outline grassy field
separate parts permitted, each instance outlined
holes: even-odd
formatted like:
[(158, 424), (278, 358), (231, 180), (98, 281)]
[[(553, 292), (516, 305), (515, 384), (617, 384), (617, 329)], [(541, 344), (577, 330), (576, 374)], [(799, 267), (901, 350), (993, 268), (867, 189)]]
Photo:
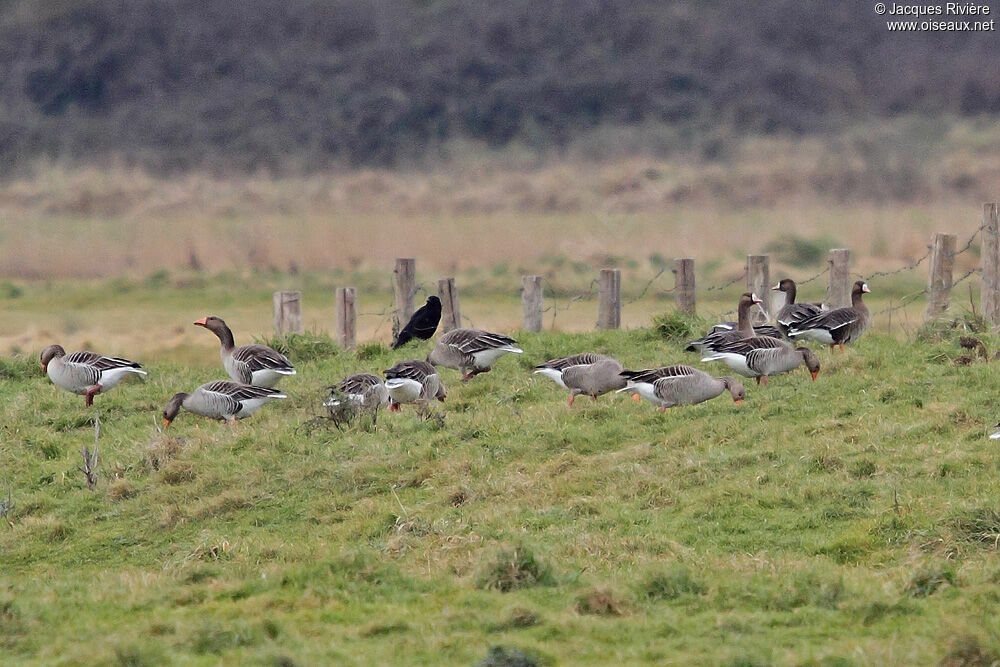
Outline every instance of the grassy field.
[[(566, 407), (566, 394), (529, 368), (550, 357), (588, 350), (612, 353), (630, 368), (697, 360), (651, 327), (644, 327), (620, 332), (516, 334), (526, 354), (502, 358), (493, 372), (464, 383), (444, 369), (449, 398), (422, 422), (411, 409), (339, 427), (322, 418), (324, 387), (351, 371), (381, 371), (399, 359), (426, 355), (426, 345), (393, 352), (378, 343), (340, 353), (318, 336), (291, 346), (299, 374), (282, 383), (290, 397), (231, 428), (183, 412), (166, 434), (159, 430), (159, 412), (172, 394), (222, 376), (215, 339), (197, 329), (198, 338), (141, 359), (150, 372), (146, 382), (126, 382), (85, 409), (82, 398), (55, 388), (40, 372), (33, 346), (0, 359), (0, 515), (0, 662), (39, 664), (468, 664), (525, 653), (540, 664), (991, 664), (1000, 659), (1000, 627), (994, 614), (1000, 595), (998, 478), (994, 443), (985, 437), (998, 415), (994, 364), (955, 365), (958, 330), (934, 338), (873, 333), (844, 353), (821, 350), (822, 372), (814, 384), (803, 371), (773, 379), (770, 388), (751, 386), (742, 407), (725, 398), (663, 414), (617, 395)], [(173, 320), (180, 337), (193, 318), (227, 305), (221, 287), (174, 294), (159, 287), (135, 285), (121, 292), (135, 324)], [(6, 308), (30, 296), (40, 313), (55, 298), (101, 311), (107, 289), (80, 285), (46, 297), (45, 286), (17, 284), (23, 294), (3, 301)], [(100, 415), (98, 485), (90, 492), (79, 469), (82, 446), (94, 446), (94, 415)], [(268, 328), (245, 321), (239, 339)], [(119, 352), (112, 338), (91, 340)], [(267, 319), (267, 284), (259, 302)], [(990, 354), (1000, 342), (986, 334)]]

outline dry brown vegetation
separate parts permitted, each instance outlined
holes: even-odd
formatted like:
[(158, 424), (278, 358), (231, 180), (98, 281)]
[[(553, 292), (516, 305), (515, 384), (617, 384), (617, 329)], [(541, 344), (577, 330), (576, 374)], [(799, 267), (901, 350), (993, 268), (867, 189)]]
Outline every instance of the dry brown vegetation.
[[(892, 148), (893, 128), (880, 128), (877, 141), (860, 132), (837, 140), (742, 140), (723, 163), (698, 158), (665, 160), (648, 157), (601, 161), (572, 157), (548, 162), (510, 152), (485, 158), (474, 152), (429, 170), (384, 170), (336, 171), (296, 177), (217, 175), (201, 172), (163, 178), (135, 168), (67, 168), (45, 164), (32, 175), (0, 183), (0, 275), (28, 278), (103, 277), (121, 274), (144, 275), (162, 269), (282, 271), (382, 268), (398, 256), (413, 256), (440, 271), (513, 264), (530, 271), (540, 258), (558, 257), (601, 264), (619, 256), (644, 262), (652, 254), (722, 260), (764, 250), (771, 241), (793, 234), (849, 246), (858, 258), (906, 261), (921, 254), (931, 231), (971, 232), (1000, 175), (1000, 130), (955, 123), (944, 131), (943, 144), (917, 151)], [(898, 130), (911, 142), (914, 129)]]

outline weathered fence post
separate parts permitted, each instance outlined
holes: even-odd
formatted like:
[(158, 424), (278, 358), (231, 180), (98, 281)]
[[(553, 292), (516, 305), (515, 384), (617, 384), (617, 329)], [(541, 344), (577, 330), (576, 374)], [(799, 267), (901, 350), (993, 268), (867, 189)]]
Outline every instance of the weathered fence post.
[(598, 301), (598, 310), (597, 329), (620, 329), (621, 317), (621, 307), (620, 284), (621, 273), (619, 269), (602, 269), (600, 275)]
[(676, 307), (680, 310), (691, 315), (696, 315), (696, 303), (694, 259), (690, 258), (675, 258), (673, 271), (675, 278), (674, 290)]
[(950, 296), (953, 280), (953, 269), (957, 236), (953, 234), (935, 233), (932, 239), (932, 244), (928, 283), (928, 302), (925, 317), (926, 322), (935, 319), (948, 309), (950, 302)]
[(441, 278), (438, 282), (438, 293), (442, 306), (442, 311), (440, 323), (440, 331), (443, 333), (461, 327), (461, 317), (459, 303), (458, 292), (456, 288), (454, 278)]
[(543, 299), (542, 276), (532, 275), (522, 277), (522, 303), (524, 327), (524, 331), (541, 332), (543, 323)]
[(766, 322), (770, 317), (771, 312), (770, 293), (769, 255), (748, 255), (746, 266), (746, 283), (747, 291), (754, 293), (762, 302), (760, 306), (763, 311), (763, 318), (759, 315), (752, 315), (752, 323)]
[(1000, 322), (1000, 223), (998, 223), (998, 211), (997, 202), (984, 204), (982, 231), (982, 273), (981, 306), (983, 315), (995, 328)]
[(831, 249), (828, 254), (829, 280), (825, 303), (828, 308), (833, 309), (851, 306), (851, 285), (849, 268), (850, 256), (850, 249)]
[(303, 328), (301, 308), (301, 291), (280, 291), (273, 294), (273, 316), (274, 328), (277, 334), (282, 335), (289, 333), (303, 333)]
[(336, 340), (341, 347), (349, 349), (356, 346), (356, 312), (355, 308), (356, 298), (356, 289), (352, 287), (336, 288)]
[(414, 297), (416, 292), (415, 281), (415, 258), (397, 258), (395, 263), (394, 276), (394, 289), (395, 303), (393, 329), (393, 339), (397, 336), (400, 329), (408, 322), (414, 311)]

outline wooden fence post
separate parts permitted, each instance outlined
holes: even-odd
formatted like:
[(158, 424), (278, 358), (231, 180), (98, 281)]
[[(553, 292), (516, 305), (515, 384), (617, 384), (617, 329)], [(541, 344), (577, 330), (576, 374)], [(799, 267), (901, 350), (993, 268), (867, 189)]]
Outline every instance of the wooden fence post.
[(542, 276), (532, 275), (522, 277), (522, 303), (524, 327), (524, 331), (541, 332), (543, 324), (543, 299)]
[(762, 302), (760, 306), (763, 311), (763, 317), (752, 310), (752, 323), (756, 324), (768, 321), (772, 310), (770, 300), (770, 290), (769, 255), (747, 255), (746, 280), (747, 291), (754, 293)]
[(621, 315), (621, 307), (620, 284), (621, 274), (619, 269), (602, 269), (600, 275), (598, 301), (598, 310), (597, 329), (620, 329)]
[(935, 233), (932, 238), (932, 244), (928, 282), (928, 302), (924, 321), (934, 320), (948, 309), (950, 302), (950, 295), (953, 279), (953, 269), (957, 237), (953, 234)]
[(982, 232), (982, 273), (981, 306), (983, 315), (995, 328), (1000, 322), (1000, 223), (998, 223), (998, 211), (997, 202), (984, 204)]
[(461, 316), (460, 312), (458, 291), (457, 291), (454, 278), (442, 278), (438, 280), (438, 293), (442, 306), (442, 311), (440, 323), (440, 332), (444, 333), (457, 328), (461, 327)]
[(851, 291), (852, 287), (849, 270), (850, 254), (849, 249), (831, 249), (828, 254), (829, 280), (825, 303), (828, 308), (832, 309), (851, 306)]
[(675, 258), (673, 271), (675, 278), (674, 290), (676, 307), (680, 310), (691, 315), (696, 315), (696, 303), (694, 259), (690, 258)]
[(273, 294), (273, 316), (274, 328), (277, 334), (282, 335), (289, 333), (303, 333), (303, 328), (301, 308), (301, 291), (280, 291)]
[(356, 289), (352, 287), (336, 288), (336, 341), (343, 348), (350, 349), (356, 347), (356, 312), (355, 308), (356, 298)]
[(394, 289), (395, 303), (393, 329), (393, 338), (395, 339), (402, 328), (408, 322), (414, 311), (414, 297), (416, 292), (415, 281), (415, 258), (397, 258), (395, 263), (394, 276)]

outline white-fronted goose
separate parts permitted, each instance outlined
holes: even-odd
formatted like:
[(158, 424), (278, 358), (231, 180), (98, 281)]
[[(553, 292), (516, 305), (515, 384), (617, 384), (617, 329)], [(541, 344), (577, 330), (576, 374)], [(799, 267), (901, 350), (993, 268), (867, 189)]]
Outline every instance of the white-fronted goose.
[(567, 357), (554, 359), (535, 367), (534, 372), (545, 375), (570, 392), (569, 405), (572, 406), (576, 396), (583, 394), (592, 397), (595, 401), (598, 396), (623, 388), (626, 381), (620, 374), (624, 367), (616, 360), (608, 356), (592, 353), (582, 353)]
[(515, 345), (517, 341), (510, 337), (478, 329), (460, 328), (445, 333), (428, 356), (427, 361), (435, 365), (457, 370), (463, 374), (462, 380), (467, 380), (480, 373), (488, 372), (499, 357), (508, 353), (520, 354), (524, 351)]
[(429, 362), (420, 360), (406, 360), (399, 362), (384, 372), (386, 379), (385, 383), (390, 399), (389, 411), (399, 411), (402, 404), (411, 403), (418, 403), (423, 409), (431, 399), (435, 398), (440, 401), (444, 402), (447, 395), (445, 385), (440, 379), (434, 366)]
[(722, 361), (734, 371), (743, 376), (755, 378), (758, 384), (762, 382), (767, 385), (769, 376), (788, 372), (803, 364), (807, 367), (813, 380), (817, 377), (820, 367), (819, 359), (808, 347), (793, 347), (783, 341), (769, 337), (752, 337), (718, 347), (701, 360), (705, 362)]
[(799, 337), (814, 340), (831, 346), (837, 345), (843, 350), (844, 345), (857, 340), (865, 331), (870, 321), (870, 311), (863, 301), (863, 294), (871, 292), (865, 281), (856, 281), (852, 290), (852, 306), (825, 311), (789, 327), (789, 337), (794, 339)]
[(87, 351), (79, 351), (68, 355), (60, 345), (50, 345), (41, 352), (40, 359), (43, 370), (54, 384), (73, 393), (84, 395), (86, 406), (92, 406), (94, 395), (115, 387), (127, 374), (148, 375), (139, 364), (123, 358), (110, 357)]
[(361, 373), (348, 376), (335, 386), (330, 387), (330, 395), (324, 402), (324, 407), (331, 408), (339, 407), (344, 399), (360, 408), (374, 410), (388, 405), (390, 400), (389, 393), (384, 381), (376, 375), (368, 373)]
[(624, 370), (621, 374), (627, 381), (627, 385), (618, 392), (631, 391), (651, 402), (663, 412), (670, 407), (695, 404), (712, 399), (728, 390), (736, 404), (740, 404), (745, 397), (745, 388), (737, 379), (729, 377), (714, 377), (705, 372), (686, 365), (675, 365), (667, 367), (635, 371)]
[(282, 377), (296, 374), (295, 369), (286, 357), (269, 347), (261, 344), (253, 344), (237, 347), (231, 330), (222, 319), (215, 316), (207, 316), (194, 322), (196, 326), (201, 326), (213, 332), (219, 339), (221, 344), (220, 353), (223, 365), (228, 375), (237, 382), (265, 387), (274, 387)]
[[(796, 303), (797, 286), (794, 280), (786, 278), (770, 289), (774, 291), (782, 291), (785, 295), (785, 304), (778, 312), (776, 318), (777, 326), (783, 336), (787, 336), (789, 327), (821, 313), (823, 308), (819, 305), (812, 303)], [(757, 331), (758, 335), (770, 336), (770, 334)]]
[(692, 341), (686, 346), (686, 351), (695, 351), (702, 353), (710, 351), (717, 345), (721, 345), (755, 335), (755, 329), (752, 325), (750, 315), (750, 309), (755, 305), (763, 303), (756, 295), (750, 292), (746, 292), (740, 296), (737, 310), (738, 320), (736, 329), (723, 329), (721, 324), (714, 326), (710, 332), (703, 337)]
[(182, 407), (190, 412), (202, 416), (226, 421), (232, 424), (235, 420), (250, 416), (266, 403), (276, 399), (285, 399), (286, 395), (274, 389), (222, 380), (218, 380), (201, 385), (190, 394), (181, 392), (174, 395), (164, 409), (163, 413), (165, 429), (175, 419)]

